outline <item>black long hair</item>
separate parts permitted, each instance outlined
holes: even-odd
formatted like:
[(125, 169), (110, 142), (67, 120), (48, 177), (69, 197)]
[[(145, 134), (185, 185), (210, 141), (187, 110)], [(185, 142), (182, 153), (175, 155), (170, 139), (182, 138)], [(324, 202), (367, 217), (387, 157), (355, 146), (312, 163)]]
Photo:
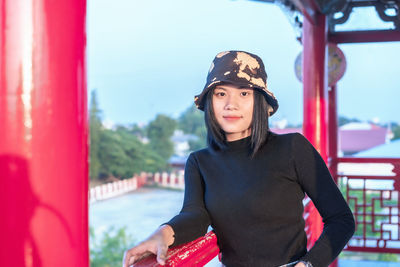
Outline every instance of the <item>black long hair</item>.
[[(266, 141), (269, 133), (268, 116), (268, 104), (263, 94), (257, 89), (253, 89), (254, 103), (252, 121), (250, 126), (251, 130), (251, 156), (255, 155)], [(214, 88), (209, 90), (206, 97), (205, 106), (205, 124), (207, 128), (207, 145), (216, 150), (220, 150), (227, 147), (227, 143), (226, 137), (224, 132), (219, 125), (214, 115), (213, 107), (212, 103), (212, 99)]]

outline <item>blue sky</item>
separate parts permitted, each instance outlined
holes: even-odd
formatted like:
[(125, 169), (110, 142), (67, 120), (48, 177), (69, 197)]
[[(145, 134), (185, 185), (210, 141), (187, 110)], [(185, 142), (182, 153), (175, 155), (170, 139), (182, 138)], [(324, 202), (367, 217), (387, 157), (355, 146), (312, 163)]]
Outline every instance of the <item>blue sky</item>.
[[(88, 36), (88, 90), (96, 89), (100, 106), (103, 111), (103, 119), (117, 123), (146, 123), (160, 113), (176, 117), (192, 104), (193, 96), (202, 90), (211, 61), (218, 52), (228, 50), (245, 50), (259, 55), (264, 61), (268, 75), (269, 87), (278, 99), (280, 107), (273, 120), (287, 119), (290, 123), (302, 123), (302, 85), (296, 78), (294, 71), (294, 61), (302, 48), (296, 39), (296, 35), (285, 14), (277, 5), (243, 0), (173, 0), (169, 1), (155, 0), (138, 1), (134, 0), (88, 0), (87, 32)], [(349, 117), (364, 120), (378, 119), (382, 122), (393, 121), (400, 122), (400, 108), (398, 103), (400, 98), (400, 42), (394, 43), (347, 44), (339, 45), (346, 57), (347, 63), (347, 71), (338, 85), (339, 114)], [(354, 26), (365, 24), (379, 25), (374, 18), (375, 12), (361, 16), (352, 16), (350, 24)]]

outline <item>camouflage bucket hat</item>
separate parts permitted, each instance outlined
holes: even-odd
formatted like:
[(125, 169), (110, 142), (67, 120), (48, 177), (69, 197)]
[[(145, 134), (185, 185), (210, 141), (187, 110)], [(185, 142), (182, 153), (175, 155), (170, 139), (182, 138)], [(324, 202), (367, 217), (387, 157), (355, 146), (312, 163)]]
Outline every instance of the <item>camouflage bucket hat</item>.
[(195, 96), (195, 103), (198, 109), (204, 111), (205, 97), (209, 91), (219, 84), (226, 83), (232, 84), (240, 87), (253, 88), (258, 90), (263, 93), (267, 102), (270, 106), (268, 112), (270, 117), (278, 110), (278, 102), (273, 93), (268, 90), (267, 85), (267, 76), (263, 62), (258, 56), (244, 51), (226, 51), (217, 54), (212, 63), (209, 72), (208, 72), (206, 84), (201, 94)]

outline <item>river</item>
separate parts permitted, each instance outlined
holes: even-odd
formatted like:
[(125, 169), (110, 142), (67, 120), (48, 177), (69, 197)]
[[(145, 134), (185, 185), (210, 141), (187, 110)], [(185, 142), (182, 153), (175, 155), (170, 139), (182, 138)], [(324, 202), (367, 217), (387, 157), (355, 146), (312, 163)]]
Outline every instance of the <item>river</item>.
[(180, 211), (184, 195), (183, 191), (143, 187), (138, 190), (132, 192), (118, 197), (94, 203), (90, 205), (89, 214), (90, 225), (95, 229), (96, 236), (101, 235), (111, 227), (118, 229), (122, 227), (126, 227), (126, 232), (131, 235), (137, 241), (143, 240), (157, 228), (161, 224), (166, 222)]

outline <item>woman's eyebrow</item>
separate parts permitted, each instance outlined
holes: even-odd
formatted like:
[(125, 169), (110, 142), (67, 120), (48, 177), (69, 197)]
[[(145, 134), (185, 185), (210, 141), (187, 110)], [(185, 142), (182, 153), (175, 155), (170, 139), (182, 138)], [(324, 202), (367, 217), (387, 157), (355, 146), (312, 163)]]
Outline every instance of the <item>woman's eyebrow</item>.
[(216, 88), (215, 86), (215, 89), (226, 90), (224, 91), (228, 90), (222, 87), (217, 86)]

